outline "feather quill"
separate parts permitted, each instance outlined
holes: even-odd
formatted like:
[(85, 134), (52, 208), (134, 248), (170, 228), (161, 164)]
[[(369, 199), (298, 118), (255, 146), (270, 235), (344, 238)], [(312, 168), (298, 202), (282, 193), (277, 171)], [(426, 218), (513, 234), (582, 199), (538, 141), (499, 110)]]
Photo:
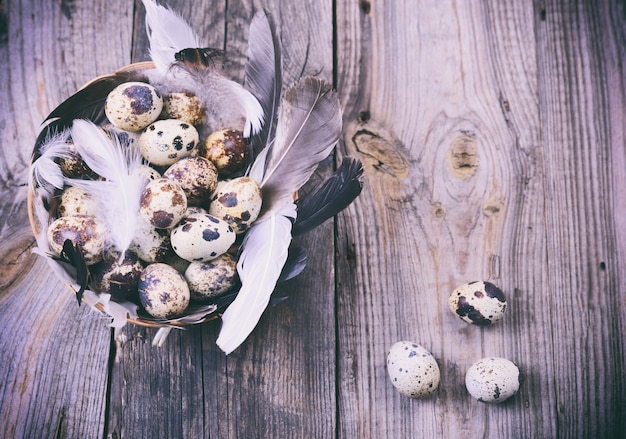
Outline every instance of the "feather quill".
[(363, 184), (362, 180), (363, 170), (361, 162), (353, 158), (345, 158), (335, 173), (314, 190), (300, 197), (298, 201), (298, 216), (293, 228), (294, 237), (311, 230), (337, 214), (344, 209), (360, 194)]
[(336, 94), (328, 83), (319, 79), (307, 77), (301, 80), (286, 91), (279, 113), (275, 138), (270, 148), (265, 148), (254, 162), (249, 175), (261, 185), (263, 197), (263, 209), (257, 221), (261, 221), (280, 210), (283, 206), (292, 200), (293, 196), (310, 177), (320, 163), (331, 151), (339, 139), (342, 124), (340, 103)]
[(141, 153), (138, 149), (129, 145), (121, 144), (116, 135), (109, 136), (101, 128), (90, 122), (82, 120), (75, 120), (73, 126), (71, 135), (77, 150), (87, 165), (105, 180), (89, 180), (69, 179), (68, 183), (82, 188), (92, 195), (93, 199), (98, 200), (101, 205), (98, 216), (108, 228), (110, 243), (123, 255), (130, 245), (136, 231), (141, 194), (146, 183), (146, 177), (137, 171), (142, 163)]
[(266, 145), (268, 140), (272, 138), (281, 97), (282, 87), (282, 60), (280, 43), (272, 16), (266, 11), (261, 11), (255, 15), (250, 25), (248, 49), (247, 53), (248, 59), (245, 68), (245, 76), (244, 85), (256, 98), (263, 109), (265, 116), (264, 124), (262, 130), (250, 139), (250, 158), (251, 162)]
[(187, 48), (200, 48), (205, 46), (199, 37), (182, 17), (176, 12), (158, 4), (152, 0), (141, 0), (146, 10), (146, 17), (145, 21), (150, 45), (150, 55), (157, 68), (161, 73), (165, 74), (168, 70), (175, 59), (175, 54), (180, 51)]
[(296, 215), (295, 204), (291, 203), (285, 206), (281, 211), (271, 215), (266, 221), (254, 223), (244, 238), (243, 249), (239, 259), (237, 267), (242, 286), (236, 298), (223, 314), (222, 319), (222, 327), (216, 343), (227, 355), (240, 345), (249, 335), (257, 324), (263, 312), (269, 303), (271, 295), (281, 274), (284, 264), (287, 259), (291, 236), (292, 219)]

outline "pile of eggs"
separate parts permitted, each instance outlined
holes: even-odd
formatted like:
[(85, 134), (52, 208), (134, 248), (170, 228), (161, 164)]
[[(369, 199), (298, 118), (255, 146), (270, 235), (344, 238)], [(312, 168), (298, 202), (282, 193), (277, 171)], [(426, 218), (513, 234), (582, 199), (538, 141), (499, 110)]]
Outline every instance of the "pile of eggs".
[[(260, 213), (262, 201), (261, 190), (257, 182), (243, 175), (247, 164), (248, 146), (241, 131), (227, 128), (214, 132), (201, 142), (197, 128), (205, 120), (204, 110), (199, 100), (191, 94), (174, 92), (163, 96), (150, 83), (128, 82), (120, 85), (108, 95), (104, 110), (112, 126), (103, 127), (133, 147), (139, 148), (147, 164), (143, 166), (147, 183), (141, 195), (136, 234), (129, 250), (121, 257), (105, 250), (107, 228), (93, 215), (99, 205), (86, 191), (70, 186), (60, 196), (55, 219), (48, 228), (48, 239), (52, 250), (61, 254), (65, 240), (69, 239), (81, 248), (90, 272), (90, 288), (98, 292), (107, 292), (117, 301), (131, 301), (141, 305), (146, 312), (157, 319), (175, 318), (184, 314), (190, 303), (202, 303), (228, 291), (237, 283), (236, 251), (238, 239), (248, 230)], [(71, 178), (98, 179), (76, 152), (58, 163), (64, 174)]]

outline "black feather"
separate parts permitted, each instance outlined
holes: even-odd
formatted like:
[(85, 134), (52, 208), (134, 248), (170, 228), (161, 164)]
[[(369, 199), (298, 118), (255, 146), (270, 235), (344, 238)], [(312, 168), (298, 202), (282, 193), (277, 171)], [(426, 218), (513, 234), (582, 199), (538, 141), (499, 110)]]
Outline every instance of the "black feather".
[(59, 256), (51, 255), (52, 259), (66, 264), (72, 267), (75, 271), (76, 282), (79, 286), (79, 291), (76, 292), (76, 297), (80, 306), (84, 291), (87, 287), (89, 279), (89, 271), (81, 250), (78, 244), (74, 245), (72, 241), (67, 238), (64, 242), (62, 250)]
[(363, 169), (360, 161), (353, 158), (345, 158), (335, 173), (315, 189), (301, 197), (298, 201), (298, 215), (292, 231), (294, 237), (311, 230), (320, 225), (328, 219), (334, 216), (349, 205), (360, 193), (363, 185), (362, 180)]

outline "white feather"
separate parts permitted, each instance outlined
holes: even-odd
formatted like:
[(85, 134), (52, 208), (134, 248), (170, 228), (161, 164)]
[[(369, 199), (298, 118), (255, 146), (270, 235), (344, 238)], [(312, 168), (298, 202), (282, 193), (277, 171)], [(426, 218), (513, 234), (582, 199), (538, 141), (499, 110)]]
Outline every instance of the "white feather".
[(166, 72), (174, 61), (174, 55), (179, 51), (188, 48), (196, 48), (205, 47), (198, 35), (193, 30), (185, 20), (176, 12), (168, 8), (158, 5), (154, 0), (141, 0), (146, 10), (146, 26), (150, 44), (150, 55), (156, 66), (162, 73)]
[(69, 157), (69, 146), (66, 141), (68, 137), (66, 133), (62, 133), (51, 138), (42, 144), (39, 151), (40, 155), (31, 165), (30, 170), (29, 187), (29, 191), (34, 194), (35, 190), (35, 185), (45, 194), (48, 200), (52, 196), (55, 188), (62, 189), (64, 185), (64, 177), (61, 169), (56, 159)]
[(226, 354), (230, 353), (246, 340), (257, 324), (263, 312), (266, 308), (286, 260), (291, 240), (292, 219), (296, 216), (296, 205), (292, 203), (283, 208), (280, 213), (271, 215), (264, 221), (255, 223), (247, 233), (243, 243), (243, 248), (237, 267), (242, 284), (241, 288), (236, 298), (223, 314), (222, 319), (223, 324), (216, 343)]
[(109, 243), (116, 247), (122, 254), (129, 248), (137, 228), (137, 218), (139, 211), (141, 194), (146, 183), (146, 177), (138, 172), (142, 159), (139, 150), (129, 145), (121, 145), (116, 136), (110, 137), (98, 126), (90, 122), (82, 120), (75, 120), (71, 132), (75, 147), (87, 165), (105, 180), (83, 180), (73, 179), (67, 181), (72, 185), (80, 187), (88, 192), (101, 206), (98, 216), (108, 228)]

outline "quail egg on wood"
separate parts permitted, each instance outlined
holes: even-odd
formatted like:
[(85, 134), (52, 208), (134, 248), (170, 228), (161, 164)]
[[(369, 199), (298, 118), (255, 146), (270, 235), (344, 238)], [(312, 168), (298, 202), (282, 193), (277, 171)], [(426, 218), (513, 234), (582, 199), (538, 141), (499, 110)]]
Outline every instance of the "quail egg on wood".
[(59, 217), (84, 214), (82, 215), (95, 215), (100, 209), (98, 202), (87, 192), (84, 189), (74, 186), (65, 189), (59, 200), (59, 204), (57, 209)]
[(139, 144), (143, 157), (152, 164), (158, 166), (168, 166), (185, 157), (189, 156), (197, 145), (199, 140), (199, 136), (195, 127), (186, 122), (174, 119), (159, 120), (149, 125), (141, 135), (139, 139)]
[(201, 156), (184, 158), (173, 164), (164, 172), (163, 177), (169, 179), (178, 183), (184, 191), (189, 204), (196, 204), (209, 200), (217, 185), (218, 174), (214, 164)]
[(131, 131), (138, 131), (144, 128), (157, 119), (162, 110), (163, 102), (161, 95), (154, 87), (146, 83), (140, 82), (128, 82), (119, 85), (115, 89), (111, 91), (107, 97), (105, 105), (105, 113), (110, 122), (114, 125), (124, 130)]
[(251, 225), (257, 218), (261, 210), (262, 202), (262, 196), (259, 184), (253, 179), (249, 177), (240, 177), (219, 184), (209, 207), (209, 213), (224, 220), (230, 224), (238, 235), (248, 230)]
[(172, 247), (176, 254), (182, 258), (192, 262), (196, 261), (202, 262), (211, 260), (227, 252), (236, 239), (236, 234), (230, 225), (224, 221), (209, 214), (191, 214), (183, 219), (177, 227), (173, 229), (170, 237)]
[(504, 358), (491, 357), (489, 358), (484, 358), (475, 363), (468, 369), (465, 379), (466, 387), (469, 393), (476, 399), (481, 402), (490, 403), (501, 403), (518, 392), (520, 385), (520, 375), (518, 367), (511, 361)]
[(237, 263), (234, 257), (226, 253), (210, 261), (204, 262), (192, 262), (187, 268), (185, 272), (185, 277), (188, 283), (190, 290), (192, 299), (198, 301), (206, 300), (226, 292), (234, 286), (237, 278), (237, 271), (236, 267)]
[(393, 385), (401, 394), (410, 398), (421, 398), (428, 397), (437, 390), (440, 380), (440, 372), (438, 364), (432, 354), (419, 344), (408, 341), (401, 341), (394, 344), (390, 349), (387, 358), (387, 371)]
[(502, 318), (505, 312), (507, 304), (506, 299), (502, 291), (492, 283), (484, 281), (477, 281), (462, 285), (454, 290), (450, 296), (448, 303), (451, 311), (465, 322), (480, 326), (488, 326), (496, 322)]
[(182, 274), (177, 271), (169, 265), (161, 263), (156, 263), (148, 266), (144, 269), (140, 276), (138, 287), (139, 298), (142, 305), (149, 314), (156, 318), (162, 319), (173, 318), (177, 317), (183, 314), (189, 303), (190, 299), (190, 294), (188, 286)]
[(103, 253), (106, 243), (106, 236), (107, 230), (105, 225), (95, 217), (90, 215), (73, 215), (61, 217), (52, 222), (48, 227), (47, 234), (51, 249), (57, 254), (61, 253), (65, 240), (70, 240), (81, 249), (84, 258), (87, 265), (92, 265), (102, 260)]
[(244, 170), (247, 164), (248, 149), (248, 145), (241, 131), (229, 129), (213, 132), (205, 141), (201, 154), (215, 164), (220, 174), (226, 176), (230, 176)]
[(185, 193), (178, 183), (166, 178), (161, 178), (149, 182), (143, 190), (140, 201), (140, 216), (152, 224), (155, 228), (164, 229), (174, 227), (184, 215), (187, 208), (187, 199)]

